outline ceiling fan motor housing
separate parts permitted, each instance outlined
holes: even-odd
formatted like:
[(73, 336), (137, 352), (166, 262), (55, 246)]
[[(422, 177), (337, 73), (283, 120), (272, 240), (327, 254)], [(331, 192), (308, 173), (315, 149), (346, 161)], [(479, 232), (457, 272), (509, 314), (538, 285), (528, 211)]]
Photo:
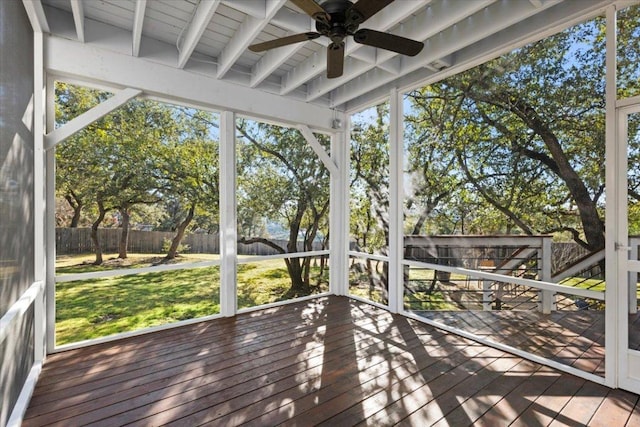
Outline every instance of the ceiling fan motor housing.
[(362, 21), (362, 17), (357, 11), (352, 8), (353, 4), (348, 0), (326, 0), (321, 6), (330, 17), (329, 21), (323, 20), (316, 20), (316, 30), (320, 33), (330, 38), (333, 43), (342, 43), (344, 39), (347, 35), (353, 35), (358, 29), (359, 25)]

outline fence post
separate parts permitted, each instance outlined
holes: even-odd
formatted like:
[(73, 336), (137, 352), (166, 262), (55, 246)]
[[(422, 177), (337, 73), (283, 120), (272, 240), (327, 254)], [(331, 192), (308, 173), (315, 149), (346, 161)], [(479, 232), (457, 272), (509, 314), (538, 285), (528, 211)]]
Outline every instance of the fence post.
[(483, 311), (491, 311), (491, 292), (492, 294), (491, 287), (492, 281), (487, 279), (483, 279), (482, 282), (482, 301)]
[[(543, 236), (542, 238), (539, 261), (540, 259), (540, 280), (548, 282), (551, 280), (551, 258), (552, 254), (551, 243), (552, 238), (549, 236)], [(538, 310), (547, 315), (556, 309), (555, 295), (554, 291), (542, 290), (540, 292), (540, 300), (538, 306)]]

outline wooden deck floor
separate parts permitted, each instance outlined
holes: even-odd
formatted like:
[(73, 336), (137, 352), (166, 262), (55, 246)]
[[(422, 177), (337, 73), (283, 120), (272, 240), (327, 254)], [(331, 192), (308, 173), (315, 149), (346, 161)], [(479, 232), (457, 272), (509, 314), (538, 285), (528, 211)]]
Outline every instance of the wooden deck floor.
[(364, 425), (475, 425), (500, 426), (585, 425), (640, 426), (639, 395), (607, 388), (542, 366), (345, 297), (328, 297), (192, 325), (50, 356), (45, 365), (25, 418), (24, 426), (54, 425), (67, 426), (164, 425), (194, 426), (203, 425), (325, 425), (329, 426)]
[(561, 310), (546, 315), (534, 310), (526, 311), (460, 311), (456, 312), (436, 311), (416, 313), (416, 314), (465, 331), (498, 343), (502, 343), (605, 378), (605, 311), (588, 310), (580, 311)]

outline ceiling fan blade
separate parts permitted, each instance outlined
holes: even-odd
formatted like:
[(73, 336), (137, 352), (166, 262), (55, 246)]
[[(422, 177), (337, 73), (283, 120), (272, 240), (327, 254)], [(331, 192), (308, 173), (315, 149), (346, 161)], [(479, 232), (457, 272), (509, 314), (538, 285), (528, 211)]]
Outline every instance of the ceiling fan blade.
[(368, 29), (360, 29), (354, 35), (354, 40), (358, 43), (391, 51), (408, 56), (415, 56), (423, 49), (424, 43), (403, 37), (391, 34)]
[(260, 52), (275, 48), (297, 43), (318, 38), (322, 34), (314, 32), (307, 32), (284, 37), (265, 42), (252, 45), (248, 47), (250, 51), (256, 52)]
[(347, 13), (348, 18), (351, 22), (359, 25), (393, 2), (395, 0), (360, 0), (351, 7)]
[(291, 2), (301, 9), (315, 20), (320, 21), (326, 23), (330, 20), (330, 15), (319, 5), (313, 0), (291, 0)]
[(335, 78), (339, 77), (343, 74), (344, 56), (344, 42), (336, 43), (334, 42), (329, 45), (327, 51), (327, 78)]

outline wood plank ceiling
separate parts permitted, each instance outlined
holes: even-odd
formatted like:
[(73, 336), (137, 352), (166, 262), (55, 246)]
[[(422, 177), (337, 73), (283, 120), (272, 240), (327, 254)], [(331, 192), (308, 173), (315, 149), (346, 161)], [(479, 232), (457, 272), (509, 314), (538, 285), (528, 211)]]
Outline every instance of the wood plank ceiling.
[(27, 9), (33, 7), (42, 18), (44, 31), (56, 36), (121, 51), (124, 43), (133, 56), (206, 75), (212, 79), (221, 80), (290, 98), (341, 110), (352, 110), (388, 94), (392, 87), (407, 88), (454, 73), (523, 44), (549, 34), (602, 11), (613, 0), (397, 0), (365, 22), (362, 27), (391, 33), (425, 42), (425, 49), (416, 57), (406, 57), (346, 40), (344, 75), (330, 80), (326, 76), (326, 48), (329, 40), (324, 37), (260, 53), (249, 52), (248, 45), (300, 32), (315, 31), (314, 21), (288, 0), (24, 0)]

